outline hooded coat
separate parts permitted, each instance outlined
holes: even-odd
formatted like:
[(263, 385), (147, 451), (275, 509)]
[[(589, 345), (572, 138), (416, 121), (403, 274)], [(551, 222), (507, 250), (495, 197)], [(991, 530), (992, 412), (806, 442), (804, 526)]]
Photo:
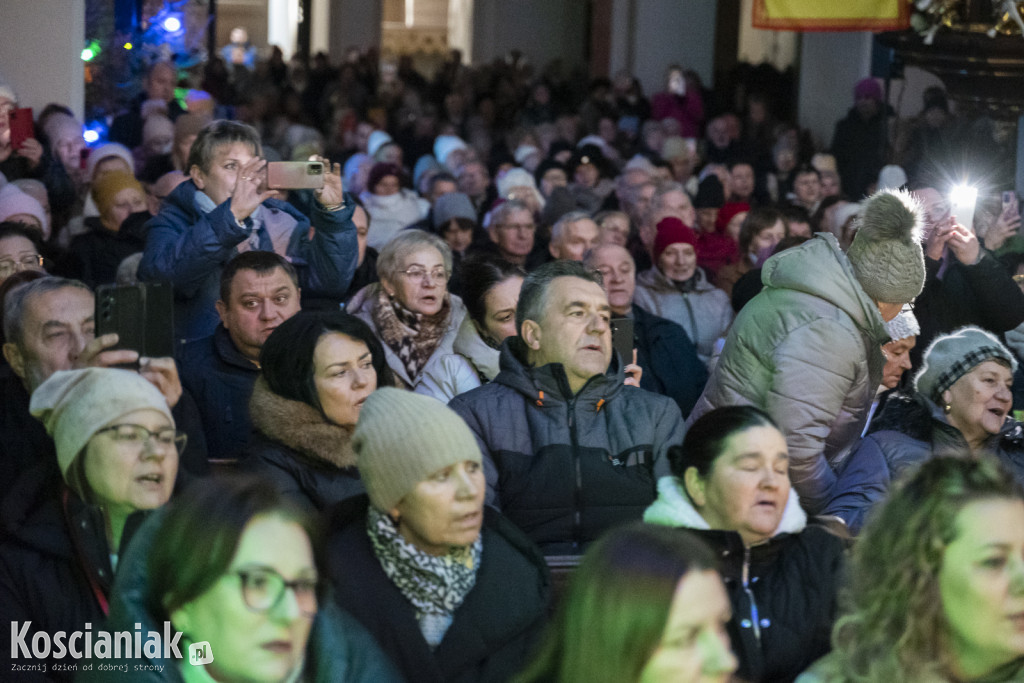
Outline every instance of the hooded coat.
[(680, 480), (671, 476), (658, 479), (658, 500), (647, 509), (643, 518), (648, 523), (686, 528), (706, 542), (720, 558), (721, 571), (733, 612), (727, 628), (733, 648), (740, 662), (736, 675), (744, 681), (790, 682), (810, 664), (830, 650), (831, 629), (837, 614), (837, 595), (845, 579), (845, 548), (842, 540), (821, 527), (809, 526), (796, 494), (792, 489), (778, 527), (771, 539), (757, 545), (745, 546), (738, 532), (712, 529), (692, 504)]
[[(247, 218), (244, 227), (239, 225), (231, 212), (231, 199), (226, 200), (208, 213), (200, 208), (199, 190), (190, 179), (176, 187), (164, 201), (160, 212), (147, 223), (146, 245), (138, 272), (139, 281), (166, 281), (173, 285), (175, 292), (175, 337), (187, 341), (210, 336), (219, 321), (214, 305), (219, 297), (220, 277), (223, 266), (238, 253), (238, 246), (249, 238), (255, 224)], [(343, 208), (332, 212), (316, 207), (308, 218), (286, 202), (268, 198), (262, 205), (265, 220), (255, 234), (260, 250), (277, 252), (288, 259), (296, 269), (304, 296), (343, 299), (357, 264), (356, 229), (351, 219), (355, 206), (354, 200), (347, 194)], [(275, 245), (266, 226), (269, 222), (288, 227), (290, 235), (286, 245)]]
[(574, 396), (563, 367), (559, 362), (531, 368), (524, 361), (523, 345), (519, 337), (510, 337), (501, 345), (501, 371), (493, 382), (453, 398), (449, 406), (465, 420), (481, 445), (487, 488), (487, 502), (499, 508), (549, 555), (579, 554), (611, 526), (641, 518), (644, 509), (655, 499), (655, 478), (669, 473), (667, 449), (682, 442), (683, 431), (680, 410), (672, 399), (623, 384), (625, 374), (617, 360), (605, 374), (592, 376)]
[(327, 564), (329, 577), (335, 582), (337, 602), (369, 631), (408, 681), (420, 683), (501, 683), (512, 678), (526, 663), (545, 626), (550, 595), (550, 582), (547, 566), (538, 549), (513, 525), (492, 509), (485, 508), (481, 532), (482, 552), (475, 585), (454, 612), (452, 622), (439, 646), (432, 651), (423, 636), (412, 604), (386, 574), (374, 552), (366, 529), (368, 500), (365, 496), (343, 502), (330, 512)]
[(354, 426), (338, 425), (327, 420), (319, 410), (303, 402), (291, 400), (273, 393), (261, 376), (256, 382), (249, 405), (250, 415), (256, 432), (246, 449), (249, 455), (238, 464), (241, 470), (258, 473), (271, 481), (278, 490), (311, 512), (318, 512), (343, 499), (363, 493), (364, 489), (355, 466), (357, 460), (350, 444)]
[(710, 283), (702, 270), (698, 268), (695, 275), (694, 291), (684, 293), (655, 266), (637, 275), (634, 303), (650, 313), (680, 325), (697, 347), (698, 357), (707, 365), (712, 357), (716, 340), (725, 335), (733, 319), (733, 312), (728, 296)]
[(471, 318), (467, 315), (460, 326), (452, 346), (453, 353), (441, 357), (438, 363), (430, 364), (429, 370), (424, 370), (422, 384), (417, 388), (417, 392), (426, 394), (447, 402), (458, 395), (475, 388), (498, 376), (500, 351), (491, 347), (482, 339)]
[(832, 234), (817, 233), (814, 239), (771, 257), (762, 268), (763, 291), (741, 310), (732, 327), (715, 370), (689, 418), (690, 423), (714, 408), (732, 405), (753, 405), (766, 411), (780, 427), (789, 447), (791, 480), (808, 512), (815, 513), (835, 494), (836, 469), (861, 435), (885, 363), (880, 346), (889, 339), (879, 310), (860, 285), (850, 263)]

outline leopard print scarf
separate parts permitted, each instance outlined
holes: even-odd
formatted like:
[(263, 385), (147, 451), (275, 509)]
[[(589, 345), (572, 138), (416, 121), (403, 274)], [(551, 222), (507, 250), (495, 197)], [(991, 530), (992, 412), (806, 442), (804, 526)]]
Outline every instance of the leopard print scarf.
[(401, 361), (411, 382), (414, 383), (436, 349), (447, 331), (451, 313), (450, 295), (445, 294), (443, 306), (438, 313), (428, 316), (411, 311), (405, 307), (396, 299), (389, 297), (382, 286), (371, 312), (374, 324), (381, 340), (391, 348)]

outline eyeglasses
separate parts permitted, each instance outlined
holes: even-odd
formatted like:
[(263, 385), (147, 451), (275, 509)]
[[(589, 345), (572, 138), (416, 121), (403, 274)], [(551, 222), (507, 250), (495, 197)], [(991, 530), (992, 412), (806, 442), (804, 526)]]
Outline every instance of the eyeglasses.
[(505, 223), (495, 226), (502, 230), (513, 231), (533, 231), (536, 229), (536, 225), (532, 223), (523, 223), (519, 224), (513, 223)]
[(419, 266), (414, 266), (400, 272), (410, 279), (413, 280), (427, 281), (428, 275), (430, 279), (443, 283), (447, 281), (449, 276), (447, 269), (439, 266), (428, 271), (424, 268)]
[(124, 445), (137, 447), (141, 450), (152, 440), (162, 447), (169, 447), (174, 446), (179, 454), (184, 451), (187, 441), (187, 435), (172, 428), (163, 429), (155, 432), (136, 424), (118, 424), (101, 429), (95, 434), (110, 433), (113, 440)]
[(45, 261), (44, 257), (38, 254), (24, 254), (14, 259), (6, 259), (0, 260), (0, 278), (5, 278), (19, 271), (24, 270), (43, 269)]
[(268, 567), (241, 568), (234, 572), (240, 579), (243, 599), (249, 609), (258, 612), (268, 612), (280, 604), (286, 589), (291, 589), (299, 609), (304, 616), (312, 617), (317, 613), (318, 607), (316, 591), (319, 581), (315, 578), (300, 578), (287, 582), (280, 573)]

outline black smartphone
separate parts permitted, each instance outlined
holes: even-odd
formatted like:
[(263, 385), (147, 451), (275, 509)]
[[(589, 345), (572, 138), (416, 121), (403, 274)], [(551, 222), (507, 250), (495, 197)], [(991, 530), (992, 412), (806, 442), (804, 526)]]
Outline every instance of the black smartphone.
[(624, 318), (613, 318), (611, 321), (612, 341), (614, 350), (618, 352), (623, 366), (632, 363), (633, 357), (632, 353), (634, 348), (634, 319), (622, 317)]
[(137, 351), (141, 357), (166, 357), (174, 355), (173, 325), (173, 300), (172, 285), (164, 283), (140, 283), (133, 285), (102, 285), (97, 288), (95, 310), (95, 334), (99, 336), (110, 333), (117, 333), (120, 341), (113, 349), (128, 349)]

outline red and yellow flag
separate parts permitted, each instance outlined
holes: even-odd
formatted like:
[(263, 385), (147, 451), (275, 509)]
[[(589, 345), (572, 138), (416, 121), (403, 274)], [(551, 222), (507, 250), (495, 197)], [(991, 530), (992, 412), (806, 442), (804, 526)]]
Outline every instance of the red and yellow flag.
[(908, 0), (753, 0), (753, 26), (760, 29), (810, 31), (884, 31), (909, 28), (910, 6)]

